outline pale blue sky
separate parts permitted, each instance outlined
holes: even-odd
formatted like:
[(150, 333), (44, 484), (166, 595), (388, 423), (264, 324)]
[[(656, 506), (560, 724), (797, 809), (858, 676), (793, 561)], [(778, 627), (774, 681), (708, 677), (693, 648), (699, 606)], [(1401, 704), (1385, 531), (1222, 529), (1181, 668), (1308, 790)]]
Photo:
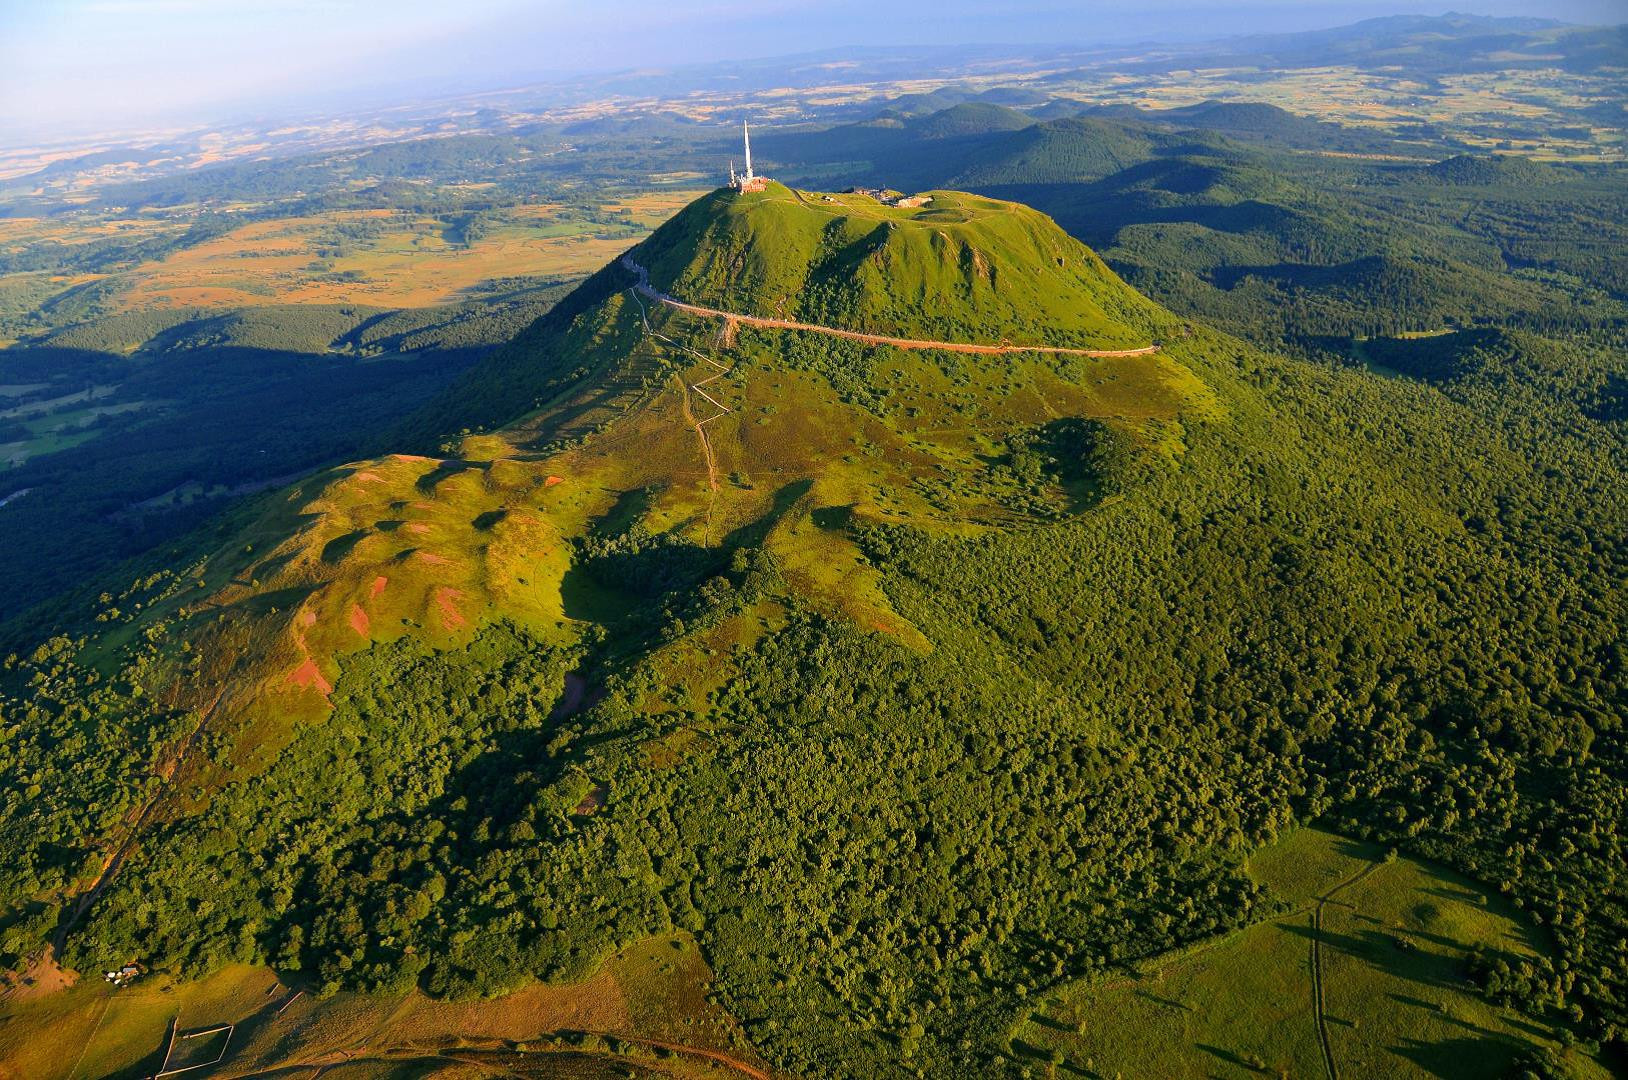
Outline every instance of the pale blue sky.
[[(1439, 12), (1451, 3), (1404, 0), (1082, 0), (938, 0), (926, 5), (851, 0), (213, 0), (0, 0), (0, 133), (45, 125), (65, 131), (100, 130), (344, 100), (346, 95), (434, 94), (454, 87), (516, 85), (557, 73), (776, 55), (851, 44), (932, 44), (1178, 40), (1274, 29), (1307, 29), (1390, 12)], [(1580, 22), (1616, 22), (1628, 18), (1628, 0), (1462, 0), (1459, 6), (1491, 14), (1539, 14)]]

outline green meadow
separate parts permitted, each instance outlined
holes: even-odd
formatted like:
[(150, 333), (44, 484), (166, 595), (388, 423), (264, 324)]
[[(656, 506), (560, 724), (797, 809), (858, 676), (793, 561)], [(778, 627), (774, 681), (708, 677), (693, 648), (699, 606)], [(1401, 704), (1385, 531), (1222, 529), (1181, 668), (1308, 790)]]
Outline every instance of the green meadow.
[[(1560, 1032), (1486, 1000), (1472, 979), (1472, 958), (1487, 948), (1530, 962), (1545, 952), (1545, 942), (1513, 906), (1456, 873), (1320, 830), (1306, 827), (1252, 855), (1246, 870), (1276, 904), (1277, 915), (1241, 929), (1060, 990), (1018, 1024), (1012, 1035), (1012, 1051), (1058, 1076), (1194, 1078), (1329, 1077), (1323, 1038), (1336, 1076), (1450, 1080), (1503, 1076), (1535, 1045), (1559, 1052), (1577, 1077), (1605, 1077), (1604, 1069), (1578, 1055), (1565, 1055)], [(1322, 1003), (1319, 1011), (1315, 964), (1320, 975)]]

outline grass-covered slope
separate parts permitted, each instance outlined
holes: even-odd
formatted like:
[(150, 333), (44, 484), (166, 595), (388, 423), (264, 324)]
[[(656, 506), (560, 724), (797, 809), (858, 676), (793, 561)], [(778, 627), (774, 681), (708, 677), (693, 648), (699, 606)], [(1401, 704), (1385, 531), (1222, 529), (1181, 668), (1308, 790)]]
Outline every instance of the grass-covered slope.
[(687, 302), (748, 314), (786, 318), (856, 330), (946, 341), (1066, 345), (1101, 348), (1147, 345), (1161, 315), (1119, 280), (1098, 258), (1041, 214), (1020, 205), (953, 192), (930, 192), (932, 202), (920, 208), (890, 208), (862, 195), (811, 195), (771, 183), (764, 192), (744, 195), (723, 189), (694, 203), (635, 249), (634, 256), (649, 269), (653, 285)]

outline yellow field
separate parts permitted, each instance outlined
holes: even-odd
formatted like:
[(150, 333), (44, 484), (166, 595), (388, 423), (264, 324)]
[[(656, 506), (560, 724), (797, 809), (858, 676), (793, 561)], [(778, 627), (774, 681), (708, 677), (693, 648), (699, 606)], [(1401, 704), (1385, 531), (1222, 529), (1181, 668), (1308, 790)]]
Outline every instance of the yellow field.
[[(574, 276), (592, 273), (637, 240), (624, 229), (562, 220), (558, 206), (517, 207), (484, 237), (467, 246), (448, 242), (443, 222), (423, 216), (385, 211), (342, 212), (248, 224), (223, 236), (130, 271), (131, 285), (117, 301), (124, 310), (179, 306), (235, 306), (270, 303), (346, 303), (385, 307), (421, 307), (462, 300), (483, 282), (497, 278), (525, 276)], [(696, 192), (670, 192), (617, 202), (605, 208), (613, 212), (626, 209), (629, 224), (647, 232), (695, 196)], [(377, 232), (354, 242), (336, 238), (336, 226), (371, 224)]]
[(291, 989), (264, 967), (232, 966), (196, 982), (176, 982), (156, 976), (117, 991), (93, 974), (70, 989), (25, 1001), (0, 1002), (0, 1080), (80, 1080), (119, 1075), (150, 1075), (160, 1067), (173, 1024), (182, 1034), (223, 1024), (234, 1025), (221, 1066), (205, 1074), (220, 1078), (365, 1061), (374, 1076), (454, 1075), (472, 1058), (518, 1051), (533, 1059), (574, 1064), (557, 1075), (601, 1075), (581, 1069), (582, 1063), (634, 1065), (660, 1057), (662, 1075), (730, 1080), (764, 1080), (769, 1074), (731, 1017), (707, 1000), (712, 975), (691, 938), (678, 932), (642, 940), (613, 955), (586, 981), (563, 985), (537, 984), (510, 995), (485, 1001), (441, 1002), (416, 993), (390, 996), (343, 993), (321, 1000)]
[(0, 218), (0, 252), (16, 251), (24, 245), (47, 239), (65, 245), (80, 245), (116, 236), (155, 236), (182, 232), (186, 227), (184, 222), (157, 217), (115, 218), (76, 218), (71, 215), (59, 218)]
[[(111, 279), (110, 305), (119, 312), (178, 307), (234, 307), (275, 303), (423, 307), (468, 299), (493, 279), (585, 276), (603, 266), (698, 195), (695, 189), (673, 190), (616, 199), (596, 209), (593, 221), (566, 207), (539, 203), (492, 211), (486, 232), (467, 245), (448, 233), (448, 224), (431, 216), (387, 210), (344, 211), (249, 222), (214, 239), (114, 273), (49, 274), (33, 271), (0, 276), (0, 315), (24, 313), (76, 287)], [(59, 218), (0, 218), (0, 254), (15, 253), (41, 243), (76, 247), (117, 236), (156, 241), (187, 229), (184, 219), (149, 216), (107, 218), (66, 216)]]

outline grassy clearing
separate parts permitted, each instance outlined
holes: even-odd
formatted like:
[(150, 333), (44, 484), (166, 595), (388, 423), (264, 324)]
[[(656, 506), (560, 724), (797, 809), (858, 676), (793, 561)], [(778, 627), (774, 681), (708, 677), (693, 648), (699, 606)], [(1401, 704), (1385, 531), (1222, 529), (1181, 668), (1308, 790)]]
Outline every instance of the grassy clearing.
[[(226, 968), (207, 979), (185, 984), (152, 978), (115, 991), (92, 973), (68, 991), (25, 1002), (0, 1004), (0, 1076), (58, 1080), (151, 1075), (159, 1069), (172, 1022), (178, 1022), (183, 1033), (226, 1023), (241, 1023), (281, 998), (276, 977), (263, 969), (238, 966)], [(218, 1037), (193, 1039), (185, 1054), (210, 1059), (219, 1051)]]
[[(1217, 940), (1154, 958), (1131, 973), (1065, 989), (1018, 1025), (1013, 1032), (1014, 1051), (1049, 1063), (1061, 1055), (1058, 1076), (1135, 1077), (1325, 1077), (1311, 974), (1312, 913), (1322, 897), (1320, 959), (1330, 1051), (1342, 1077), (1475, 1078), (1500, 1075), (1531, 1045), (1559, 1048), (1559, 1033), (1485, 1001), (1468, 982), (1465, 965), (1477, 946), (1494, 946), (1520, 955), (1537, 956), (1542, 944), (1512, 908), (1467, 879), (1410, 859), (1387, 860), (1379, 849), (1306, 828), (1257, 853), (1248, 864), (1249, 873), (1286, 907), (1285, 914)], [(1580, 1076), (1605, 1076), (1594, 1063), (1578, 1057), (1572, 1062)]]
[(179, 1028), (163, 1063), (165, 1072), (200, 1068), (221, 1062), (228, 1047), (234, 1030), (227, 1025), (210, 1025), (200, 1028)]
[(88, 441), (97, 436), (95, 431), (86, 429), (72, 432), (54, 431), (42, 432), (28, 439), (0, 445), (0, 460), (12, 466), (19, 465), (31, 458), (70, 448)]

